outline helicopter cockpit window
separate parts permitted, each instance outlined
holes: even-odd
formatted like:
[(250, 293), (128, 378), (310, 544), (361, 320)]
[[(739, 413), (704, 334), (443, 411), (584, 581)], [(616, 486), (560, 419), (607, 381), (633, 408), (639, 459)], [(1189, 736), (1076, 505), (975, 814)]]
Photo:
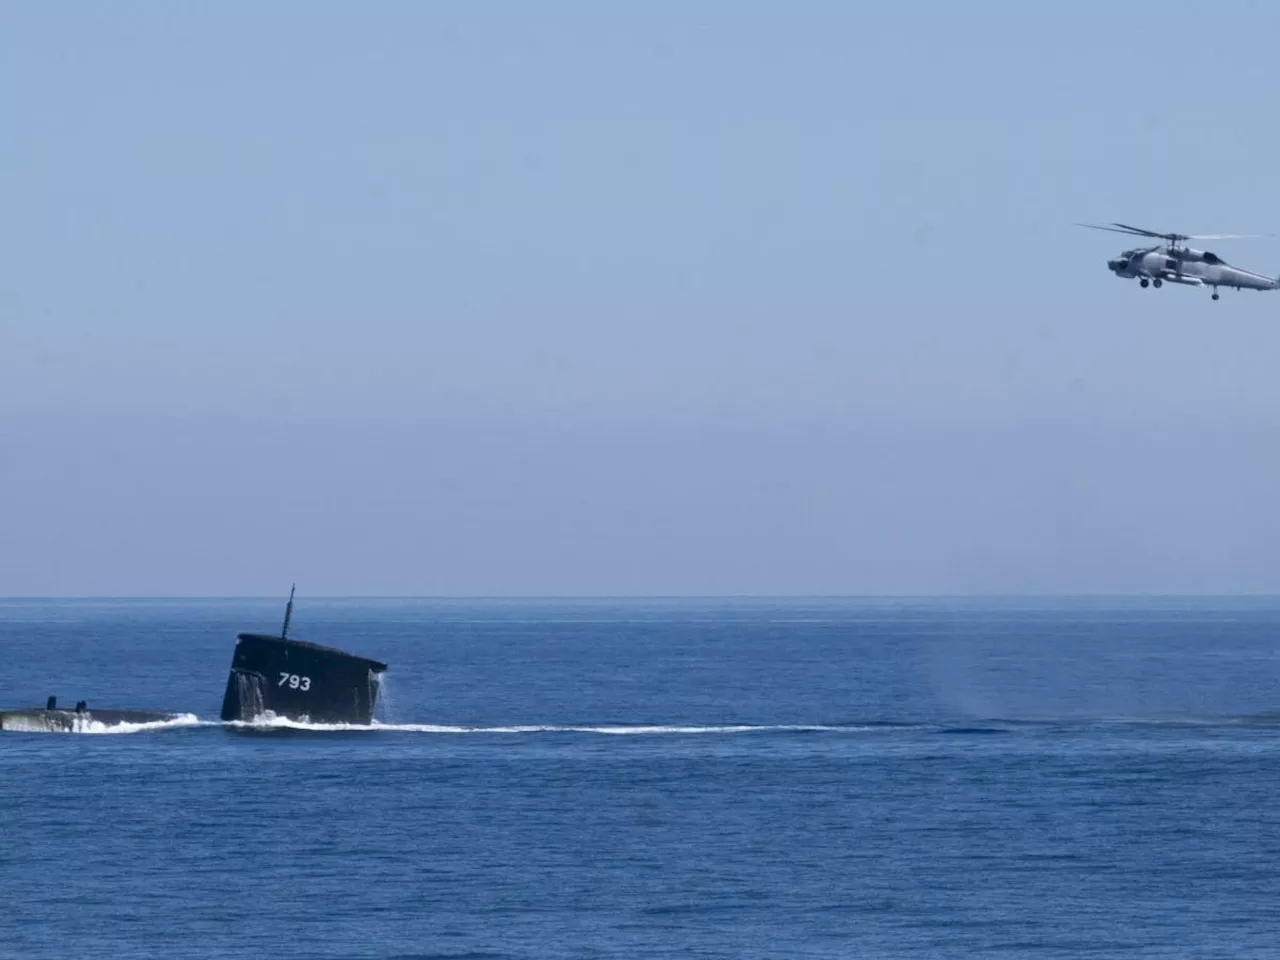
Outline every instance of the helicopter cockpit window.
[(1204, 262), (1212, 264), (1218, 264), (1222, 262), (1220, 257), (1212, 252), (1206, 251), (1203, 255)]

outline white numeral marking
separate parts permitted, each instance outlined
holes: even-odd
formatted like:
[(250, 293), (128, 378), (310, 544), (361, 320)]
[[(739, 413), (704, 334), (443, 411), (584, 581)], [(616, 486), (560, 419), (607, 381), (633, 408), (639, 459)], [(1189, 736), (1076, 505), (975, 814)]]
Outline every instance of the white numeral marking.
[(311, 678), (307, 676), (302, 676), (285, 672), (281, 672), (277, 686), (282, 687), (287, 684), (291, 689), (300, 690), (304, 692), (309, 690), (311, 686)]

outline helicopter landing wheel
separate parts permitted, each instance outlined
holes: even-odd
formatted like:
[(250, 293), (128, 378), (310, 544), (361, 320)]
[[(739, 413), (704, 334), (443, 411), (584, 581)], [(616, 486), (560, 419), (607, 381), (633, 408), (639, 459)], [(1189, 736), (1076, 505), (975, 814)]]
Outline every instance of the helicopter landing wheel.
[(1216, 292), (1214, 292), (1211, 298), (1215, 301), (1219, 299), (1219, 294)]
[(1149, 280), (1146, 278), (1140, 278), (1140, 287), (1145, 288), (1149, 286)]
[(1154, 287), (1159, 288), (1161, 287), (1163, 282), (1161, 278), (1157, 278), (1152, 281)]

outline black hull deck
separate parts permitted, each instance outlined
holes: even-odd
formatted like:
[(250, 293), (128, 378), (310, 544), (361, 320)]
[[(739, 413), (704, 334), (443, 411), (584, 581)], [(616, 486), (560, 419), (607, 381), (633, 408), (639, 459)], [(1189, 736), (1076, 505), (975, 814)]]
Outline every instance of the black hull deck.
[(35, 708), (6, 710), (0, 711), (0, 730), (20, 732), (75, 732), (89, 729), (98, 723), (108, 728), (126, 724), (142, 724), (172, 721), (178, 719), (181, 715), (171, 713), (121, 709), (68, 710), (62, 709)]

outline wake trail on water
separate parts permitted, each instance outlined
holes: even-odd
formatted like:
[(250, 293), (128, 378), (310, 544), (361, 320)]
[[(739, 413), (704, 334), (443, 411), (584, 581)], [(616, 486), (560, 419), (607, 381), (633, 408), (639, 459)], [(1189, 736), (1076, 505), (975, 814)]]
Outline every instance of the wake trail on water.
[(703, 725), (623, 724), (567, 724), (475, 725), (397, 723), (374, 722), (370, 724), (317, 724), (276, 717), (256, 720), (251, 722), (233, 721), (222, 725), (232, 729), (255, 731), (292, 730), (327, 732), (456, 734), (495, 734), (499, 735), (564, 733), (610, 735), (696, 735), (719, 734), (833, 732), (867, 732), (883, 728), (875, 724), (846, 725), (802, 724), (776, 724), (772, 725), (744, 724)]
[(285, 730), (377, 734), (487, 735), (552, 735), (563, 734), (613, 736), (795, 735), (804, 734), (844, 736), (900, 734), (966, 736), (1064, 731), (1182, 728), (1280, 729), (1280, 711), (1260, 713), (1231, 715), (1198, 715), (1004, 718), (992, 717), (959, 722), (871, 720), (819, 723), (770, 724), (678, 724), (632, 723), (510, 724), (483, 725), (430, 723), (373, 722), (369, 724), (317, 724), (281, 718), (262, 718), (253, 722), (210, 723), (206, 725), (249, 731)]
[(914, 728), (918, 725), (879, 721), (822, 724), (643, 724), (605, 723), (472, 725), (468, 724), (373, 722), (369, 724), (341, 723), (315, 723), (274, 716), (264, 716), (251, 721), (202, 720), (194, 714), (184, 714), (168, 720), (143, 723), (125, 723), (109, 725), (89, 720), (78, 722), (71, 728), (53, 728), (35, 723), (7, 726), (5, 730), (32, 733), (123, 734), (147, 733), (196, 728), (221, 728), (231, 731), (271, 733), (291, 731), (323, 733), (469, 735), (546, 735), (567, 734), (613, 736), (665, 736), (769, 734), (852, 734)]
[(841, 736), (897, 733), (968, 736), (1040, 731), (1133, 728), (1201, 728), (1280, 729), (1280, 711), (1233, 715), (1209, 715), (1000, 718), (985, 718), (966, 723), (949, 723), (876, 720), (799, 724), (647, 724), (605, 723), (473, 725), (467, 724), (377, 722), (366, 724), (342, 723), (314, 723), (267, 715), (252, 721), (204, 720), (189, 712), (166, 720), (141, 723), (104, 724), (87, 718), (69, 729), (50, 728), (36, 723), (5, 727), (11, 732), (110, 735), (153, 733), (199, 728), (220, 728), (231, 731), (270, 733), (291, 731), (315, 733), (463, 735), (576, 735), (653, 737), (678, 736), (823, 734)]

